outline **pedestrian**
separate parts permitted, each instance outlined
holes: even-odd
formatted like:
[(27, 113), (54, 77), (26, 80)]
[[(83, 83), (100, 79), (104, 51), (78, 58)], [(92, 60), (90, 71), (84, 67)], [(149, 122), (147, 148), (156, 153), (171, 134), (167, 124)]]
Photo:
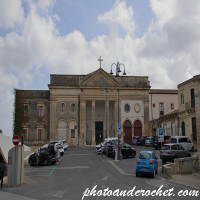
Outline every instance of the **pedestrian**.
[(39, 164), (40, 152), (40, 150), (39, 148), (36, 152), (37, 167)]
[(59, 151), (58, 147), (55, 146), (56, 158), (56, 164), (55, 164), (56, 166), (58, 161), (60, 166), (59, 155)]
[(108, 157), (108, 152), (107, 145), (107, 141), (105, 144), (105, 148), (106, 160)]
[(5, 173), (5, 166), (3, 158), (0, 164), (0, 175), (1, 185), (1, 189), (3, 189), (3, 180)]
[(103, 157), (103, 143), (102, 141), (100, 145), (101, 151), (101, 157)]

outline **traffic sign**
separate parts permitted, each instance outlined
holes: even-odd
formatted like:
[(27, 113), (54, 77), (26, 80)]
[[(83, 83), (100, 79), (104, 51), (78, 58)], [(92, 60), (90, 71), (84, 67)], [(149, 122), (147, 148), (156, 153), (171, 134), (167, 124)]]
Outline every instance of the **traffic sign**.
[(16, 135), (12, 137), (14, 138), (12, 139), (13, 143), (15, 146), (19, 144), (19, 137)]
[(121, 125), (118, 125), (118, 130), (121, 130)]
[(163, 135), (163, 129), (161, 128), (159, 128), (159, 135)]

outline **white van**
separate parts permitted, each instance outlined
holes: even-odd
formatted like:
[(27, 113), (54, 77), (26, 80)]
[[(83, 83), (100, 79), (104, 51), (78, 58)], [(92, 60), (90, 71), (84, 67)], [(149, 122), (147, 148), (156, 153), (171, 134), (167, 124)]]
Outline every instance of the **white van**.
[(192, 141), (191, 143), (191, 140), (186, 136), (172, 136), (171, 139), (171, 143), (174, 143), (182, 145), (183, 148), (189, 151), (194, 151), (194, 145)]

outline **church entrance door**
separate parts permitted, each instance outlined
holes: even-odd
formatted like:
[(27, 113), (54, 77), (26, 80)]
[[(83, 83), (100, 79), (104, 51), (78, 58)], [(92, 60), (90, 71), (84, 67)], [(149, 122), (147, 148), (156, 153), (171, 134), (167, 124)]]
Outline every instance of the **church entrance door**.
[(103, 122), (95, 122), (95, 141), (97, 145), (100, 144), (103, 140)]
[(134, 127), (134, 136), (142, 136), (142, 125), (140, 121), (138, 119), (136, 122), (135, 120)]
[(123, 128), (124, 126), (124, 143), (127, 143), (131, 145), (132, 143), (132, 131), (131, 122), (127, 120), (124, 122)]

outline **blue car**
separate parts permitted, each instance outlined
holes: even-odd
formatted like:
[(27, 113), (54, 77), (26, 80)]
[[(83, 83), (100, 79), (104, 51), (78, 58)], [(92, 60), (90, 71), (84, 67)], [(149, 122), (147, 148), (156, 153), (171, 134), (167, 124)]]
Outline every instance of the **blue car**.
[(139, 158), (137, 159), (136, 170), (136, 176), (137, 178), (139, 174), (151, 174), (152, 176), (152, 178), (154, 178), (156, 173), (158, 172), (158, 164), (157, 160), (158, 158), (153, 151), (141, 151), (139, 155)]

